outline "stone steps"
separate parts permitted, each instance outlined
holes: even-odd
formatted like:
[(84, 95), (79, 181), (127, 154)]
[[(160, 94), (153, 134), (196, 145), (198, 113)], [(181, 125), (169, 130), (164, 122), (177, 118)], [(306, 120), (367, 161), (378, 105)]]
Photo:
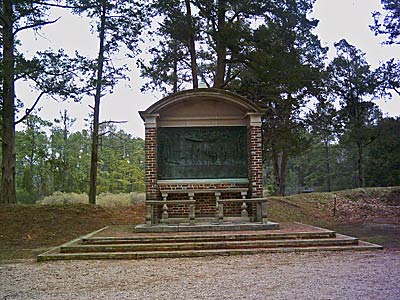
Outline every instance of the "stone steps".
[(117, 244), (109, 245), (105, 244), (99, 245), (74, 245), (61, 247), (60, 251), (61, 253), (98, 252), (121, 252), (144, 251), (166, 251), (189, 250), (229, 249), (269, 248), (284, 247), (301, 247), (334, 245), (338, 246), (349, 245), (353, 245), (358, 243), (358, 239), (347, 237), (342, 238), (328, 239), (309, 239), (287, 240), (263, 240), (241, 241), (223, 241), (201, 242), (187, 242), (183, 243), (179, 242), (165, 243), (127, 244)]
[(287, 248), (283, 247), (275, 248), (234, 249), (225, 249), (203, 250), (189, 251), (191, 250), (179, 251), (148, 251), (126, 252), (116, 252), (72, 253), (50, 253), (46, 255), (39, 255), (37, 261), (64, 260), (82, 260), (117, 259), (135, 259), (158, 258), (173, 258), (196, 257), (212, 256), (243, 255), (269, 253), (307, 252), (332, 251), (347, 251), (376, 250), (381, 248), (376, 245), (369, 244), (367, 245), (357, 245), (335, 246), (328, 246), (322, 247), (318, 246), (310, 247), (295, 247)]
[(328, 238), (332, 238), (337, 235), (334, 231), (326, 230), (322, 232), (307, 232), (285, 233), (251, 233), (241, 234), (236, 233), (212, 235), (182, 235), (160, 236), (150, 236), (128, 237), (91, 237), (82, 239), (83, 244), (120, 244), (143, 243), (141, 244), (150, 243), (169, 243), (172, 241), (176, 243), (185, 242), (194, 242), (198, 241), (202, 242), (213, 241), (236, 241), (259, 240), (279, 240), (302, 239)]
[(341, 235), (329, 230), (321, 229), (308, 232), (303, 231), (297, 232), (239, 232), (232, 233), (228, 232), (217, 234), (206, 233), (198, 234), (176, 234), (170, 235), (166, 234), (131, 236), (120, 237), (114, 236), (103, 237), (91, 235), (80, 238), (48, 251), (36, 257), (38, 261), (58, 260), (115, 259), (173, 258), (210, 256), (215, 255), (226, 255), (287, 252), (341, 251), (350, 250), (371, 250), (382, 249), (381, 246), (360, 241), (356, 238)]

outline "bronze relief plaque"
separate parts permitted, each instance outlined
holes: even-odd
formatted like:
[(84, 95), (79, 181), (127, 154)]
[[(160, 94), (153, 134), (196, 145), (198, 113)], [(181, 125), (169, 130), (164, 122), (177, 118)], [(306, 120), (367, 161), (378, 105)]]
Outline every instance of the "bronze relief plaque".
[(213, 179), (236, 178), (247, 178), (248, 174), (247, 159), (248, 155), (247, 150), (247, 128), (244, 126), (221, 126), (217, 127), (162, 127), (158, 128), (158, 145), (157, 149), (158, 153), (158, 179), (164, 180), (177, 179)]

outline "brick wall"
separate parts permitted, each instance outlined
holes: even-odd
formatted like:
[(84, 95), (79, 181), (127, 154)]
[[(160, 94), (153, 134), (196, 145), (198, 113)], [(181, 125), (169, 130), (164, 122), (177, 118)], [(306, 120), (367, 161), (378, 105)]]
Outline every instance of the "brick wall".
[[(194, 195), (194, 200), (196, 200), (195, 209), (196, 217), (211, 217), (215, 216), (216, 206), (216, 200), (215, 195), (212, 191), (213, 189), (236, 188), (248, 188), (248, 184), (228, 183), (205, 183), (199, 184), (192, 183), (188, 184), (163, 184), (162, 189), (172, 190), (199, 189), (203, 190), (205, 189), (210, 190), (210, 193), (199, 193)], [(189, 205), (171, 205), (168, 206), (168, 211), (171, 217), (188, 217)], [(240, 209), (241, 204), (235, 203), (230, 203), (228, 204), (224, 204), (224, 212), (225, 216), (240, 216), (241, 208)], [(167, 199), (179, 200), (188, 199), (188, 195), (183, 193), (170, 193)], [(223, 192), (219, 199), (242, 198), (240, 192), (228, 193)], [(158, 194), (158, 200), (162, 200), (160, 191)], [(157, 213), (158, 219), (161, 215), (160, 209)]]
[[(216, 207), (215, 194), (211, 192), (209, 193), (203, 193), (195, 194), (193, 199), (196, 200), (195, 211), (196, 217), (214, 217), (216, 212)], [(185, 204), (168, 204), (168, 212), (170, 217), (187, 217), (189, 212), (189, 205)], [(242, 203), (224, 203), (224, 215), (228, 217), (233, 216), (240, 216), (241, 208)], [(188, 199), (188, 195), (179, 193), (176, 194), (172, 193), (168, 195), (168, 199), (173, 200), (177, 200)], [(241, 198), (240, 193), (222, 193), (220, 199), (224, 199)], [(233, 185), (230, 187), (247, 187), (247, 185)], [(200, 189), (197, 185), (192, 185), (191, 189)], [(158, 218), (162, 217), (161, 216), (161, 210), (158, 210), (157, 213)], [(207, 189), (207, 187), (202, 187), (201, 189)]]

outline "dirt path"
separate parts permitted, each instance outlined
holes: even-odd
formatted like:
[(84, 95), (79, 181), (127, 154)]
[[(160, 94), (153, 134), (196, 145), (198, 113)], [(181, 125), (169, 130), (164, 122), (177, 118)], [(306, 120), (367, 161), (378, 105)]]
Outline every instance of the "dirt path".
[(243, 256), (178, 259), (155, 259), (135, 261), (83, 261), (40, 263), (25, 261), (20, 263), (0, 264), (0, 299), (149, 299), (172, 299), (176, 300), (209, 299), (330, 299), (373, 299), (398, 300), (400, 293), (400, 251), (373, 251), (375, 252), (307, 253), (274, 254)]

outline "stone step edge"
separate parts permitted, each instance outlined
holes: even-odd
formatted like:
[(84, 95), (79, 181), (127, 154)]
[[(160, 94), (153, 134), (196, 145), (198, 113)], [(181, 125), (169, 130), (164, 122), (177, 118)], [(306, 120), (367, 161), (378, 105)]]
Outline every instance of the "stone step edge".
[(259, 234), (255, 233), (247, 234), (235, 234), (213, 235), (205, 235), (181, 236), (177, 235), (171, 236), (153, 236), (131, 237), (94, 237), (82, 239), (83, 244), (101, 244), (122, 243), (141, 242), (145, 243), (156, 242), (161, 243), (175, 241), (186, 241), (184, 242), (200, 240), (250, 240), (267, 239), (271, 240), (276, 239), (290, 239), (313, 238), (330, 238), (335, 237), (336, 233), (335, 231), (325, 230), (327, 231), (313, 232), (298, 232), (276, 233), (269, 233)]
[(179, 232), (200, 232), (209, 231), (213, 232), (228, 231), (237, 231), (260, 230), (279, 230), (279, 224), (271, 221), (267, 221), (266, 223), (254, 222), (256, 223), (241, 223), (243, 222), (233, 223), (228, 222), (221, 224), (201, 223), (193, 225), (188, 224), (190, 223), (166, 224), (160, 224), (154, 225), (140, 224), (136, 226), (134, 231), (137, 233), (156, 233)]
[(64, 246), (60, 248), (60, 252), (64, 253), (79, 252), (117, 252), (126, 251), (158, 251), (181, 250), (194, 250), (217, 249), (248, 248), (254, 248), (269, 247), (269, 248), (280, 247), (317, 246), (334, 245), (341, 245), (358, 244), (358, 238), (343, 236), (339, 238), (316, 239), (280, 240), (266, 240), (244, 241), (226, 241), (179, 243), (141, 244), (125, 244), (103, 245), (82, 245), (76, 244)]
[(143, 252), (119, 252), (107, 253), (109, 252), (101, 253), (51, 253), (47, 252), (37, 256), (37, 262), (56, 260), (84, 260), (115, 259), (135, 259), (158, 258), (173, 258), (194, 257), (213, 256), (218, 255), (222, 256), (270, 253), (280, 253), (303, 252), (335, 251), (356, 251), (383, 250), (382, 246), (366, 242), (362, 242), (363, 244), (342, 246), (310, 247), (273, 248), (240, 249), (226, 249), (208, 250), (186, 251), (171, 251), (167, 252), (163, 251)]

